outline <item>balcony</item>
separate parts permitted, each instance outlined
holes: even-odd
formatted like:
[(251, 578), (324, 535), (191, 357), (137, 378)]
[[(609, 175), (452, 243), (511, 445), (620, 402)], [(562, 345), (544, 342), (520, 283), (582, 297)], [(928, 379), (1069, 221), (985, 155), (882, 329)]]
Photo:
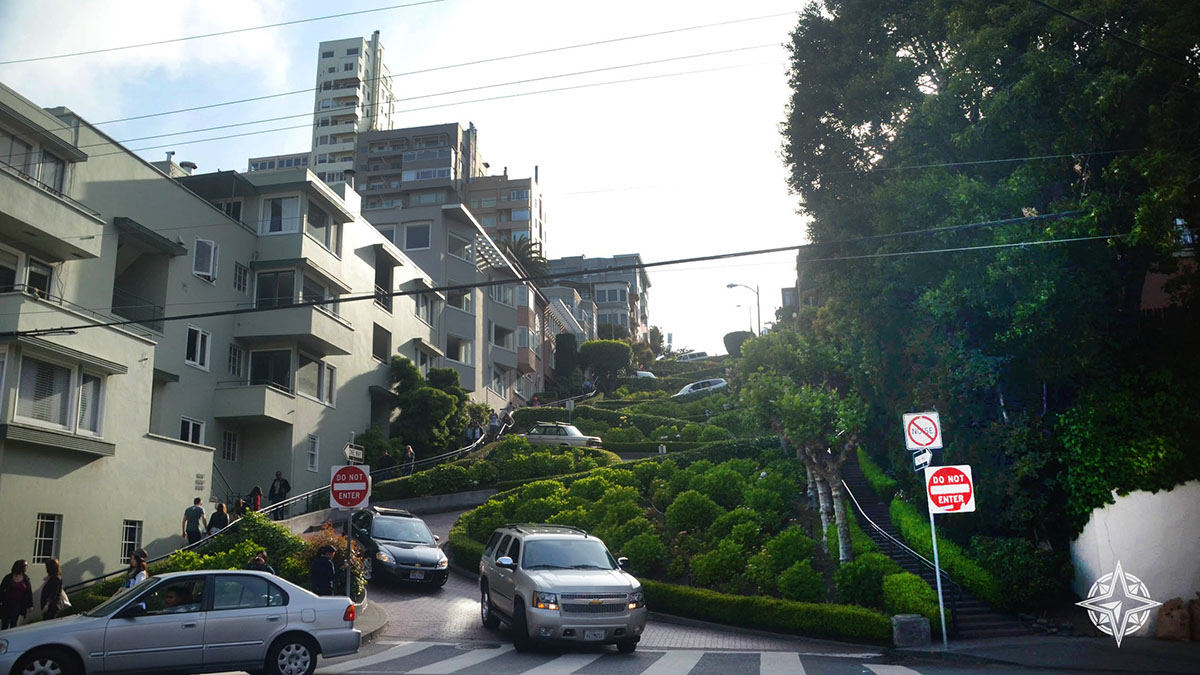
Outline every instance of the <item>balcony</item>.
[(527, 347), (520, 347), (517, 351), (517, 369), (523, 375), (534, 373), (537, 369), (537, 357), (534, 351)]
[(292, 425), (295, 414), (295, 397), (293, 393), (279, 386), (270, 384), (247, 384), (240, 382), (222, 382), (217, 385), (214, 394), (214, 415), (216, 419), (234, 420), (240, 423), (259, 424), (279, 424)]
[(14, 243), (40, 251), (55, 262), (100, 257), (104, 222), (99, 213), (50, 186), (40, 182), (18, 168), (0, 161), (0, 195), (4, 195), (4, 206), (0, 214), (0, 229), (9, 233)]
[(353, 346), (353, 328), (350, 322), (335, 315), (329, 310), (316, 306), (301, 305), (239, 315), (235, 324), (234, 337), (248, 344), (276, 341), (295, 341), (303, 348), (321, 356), (350, 354)]
[(115, 315), (134, 321), (150, 329), (162, 333), (163, 327), (164, 307), (119, 288), (113, 287), (112, 310)]

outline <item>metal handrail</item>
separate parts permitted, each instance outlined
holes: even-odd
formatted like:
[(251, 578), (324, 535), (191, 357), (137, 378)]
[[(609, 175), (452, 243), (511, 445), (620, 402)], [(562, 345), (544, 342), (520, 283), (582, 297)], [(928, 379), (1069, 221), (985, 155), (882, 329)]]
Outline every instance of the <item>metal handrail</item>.
[(862, 508), (848, 484), (842, 479), (842, 486), (850, 496), (858, 513), (867, 521), (874, 530), (899, 547), (913, 558), (941, 576), (943, 580), (956, 590), (951, 597), (951, 611), (950, 632), (957, 632), (957, 601), (963, 597), (963, 588), (948, 575), (945, 570), (938, 567), (922, 555), (885, 531), (868, 516)]
[[(35, 286), (27, 284), (15, 284), (8, 286), (0, 287), (0, 294), (13, 293), (22, 293), (38, 300), (61, 306), (72, 311), (92, 318), (102, 323), (121, 321), (121, 317), (105, 314), (72, 302), (60, 296), (53, 295)], [(148, 338), (154, 336), (150, 332), (132, 325), (126, 324), (118, 328), (135, 334), (139, 336)]]

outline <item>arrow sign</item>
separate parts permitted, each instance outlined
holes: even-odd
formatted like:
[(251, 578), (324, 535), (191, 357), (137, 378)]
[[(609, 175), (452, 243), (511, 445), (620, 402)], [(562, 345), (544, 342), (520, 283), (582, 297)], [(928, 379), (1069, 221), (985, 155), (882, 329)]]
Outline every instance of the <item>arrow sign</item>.
[(915, 472), (919, 472), (926, 468), (930, 463), (932, 459), (932, 452), (928, 450), (923, 450), (912, 455), (912, 459)]
[(922, 413), (910, 413), (903, 415), (903, 426), (907, 449), (911, 452), (927, 449), (939, 449), (943, 447), (939, 416), (937, 412), (924, 412)]

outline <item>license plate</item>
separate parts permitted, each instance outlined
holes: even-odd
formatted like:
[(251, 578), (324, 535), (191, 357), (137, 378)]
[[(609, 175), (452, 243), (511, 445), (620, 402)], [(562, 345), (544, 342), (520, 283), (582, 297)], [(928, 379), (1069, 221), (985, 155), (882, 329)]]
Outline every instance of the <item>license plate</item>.
[(426, 574), (422, 571), (413, 571), (409, 573), (411, 579), (424, 579)]
[(605, 630), (585, 630), (584, 635), (584, 640), (603, 640), (605, 636)]

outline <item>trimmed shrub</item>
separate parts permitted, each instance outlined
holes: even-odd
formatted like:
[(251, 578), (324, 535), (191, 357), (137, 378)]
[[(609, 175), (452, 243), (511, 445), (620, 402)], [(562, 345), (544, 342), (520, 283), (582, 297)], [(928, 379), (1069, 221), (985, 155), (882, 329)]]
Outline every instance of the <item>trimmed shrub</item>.
[(719, 593), (715, 591), (685, 587), (648, 580), (642, 580), (648, 606), (655, 611), (738, 626), (768, 629), (797, 635), (886, 644), (890, 642), (892, 631), (890, 618), (879, 612), (860, 607), (829, 604), (804, 603), (759, 596), (749, 597)]
[(619, 550), (621, 555), (629, 558), (631, 571), (637, 575), (644, 575), (653, 574), (661, 570), (667, 558), (668, 552), (661, 538), (656, 533), (646, 532), (637, 535), (626, 542)]
[(891, 616), (902, 614), (918, 614), (929, 619), (934, 636), (941, 633), (936, 592), (920, 576), (904, 572), (884, 576), (882, 583), (882, 598), (884, 611)]
[(752, 524), (757, 529), (761, 527), (761, 514), (751, 509), (739, 507), (720, 516), (713, 522), (708, 531), (709, 537), (714, 541), (729, 537), (736, 526), (743, 524)]
[(742, 503), (745, 486), (744, 478), (732, 469), (721, 467), (716, 467), (701, 474), (692, 479), (689, 486), (692, 490), (696, 490), (708, 496), (719, 505), (726, 509), (733, 508)]
[[(878, 552), (880, 548), (875, 543), (857, 523), (857, 518), (848, 502), (845, 509), (851, 539), (851, 550), (852, 556), (857, 557), (865, 553)], [(835, 522), (830, 527), (826, 534), (826, 543), (832, 559), (835, 564), (840, 564), (840, 560), (838, 555), (839, 547), (838, 535)]]
[(573, 498), (577, 498), (582, 499), (588, 502), (598, 502), (613, 485), (610, 481), (601, 476), (591, 476), (574, 482), (568, 490), (568, 495)]
[(666, 445), (668, 453), (690, 450), (700, 447), (705, 444), (698, 442), (694, 442), (651, 440), (643, 440), (635, 442), (610, 442), (606, 436), (602, 444), (604, 449), (616, 453), (657, 453), (659, 445)]
[(783, 571), (779, 576), (777, 584), (781, 596), (785, 599), (813, 603), (822, 602), (825, 597), (825, 582), (820, 573), (814, 570), (809, 560), (802, 560)]
[(690, 564), (694, 583), (698, 585), (713, 588), (719, 588), (731, 591), (736, 590), (736, 582), (743, 570), (745, 563), (745, 558), (742, 548), (731, 539), (725, 539), (720, 541), (714, 549), (693, 557)]
[(745, 577), (762, 595), (772, 595), (776, 593), (779, 574), (774, 561), (767, 553), (761, 551), (747, 559)]
[[(968, 557), (958, 544), (944, 537), (938, 537), (940, 565), (953, 580), (973, 593), (976, 597), (993, 606), (1010, 607), (1007, 593), (996, 579), (977, 562)], [(927, 558), (933, 558), (928, 515), (920, 511), (918, 507), (899, 499), (893, 499), (889, 507), (890, 518), (908, 545)]]
[(899, 565), (885, 555), (878, 553), (866, 553), (838, 568), (834, 575), (834, 579), (841, 602), (863, 606), (882, 608), (882, 581), (884, 576), (901, 572)]
[(775, 536), (764, 545), (763, 552), (772, 560), (774, 572), (778, 573), (790, 567), (799, 561), (811, 558), (816, 548), (816, 543), (798, 526), (792, 526)]
[(701, 534), (725, 511), (710, 498), (696, 490), (687, 490), (679, 495), (666, 510), (666, 521), (668, 529), (675, 534), (684, 531), (697, 535)]
[(897, 481), (887, 476), (879, 466), (872, 460), (864, 449), (860, 446), (857, 450), (857, 454), (860, 468), (875, 493), (886, 503), (890, 502), (896, 493), (899, 485)]
[(614, 429), (609, 426), (609, 430), (601, 434), (588, 434), (590, 435), (601, 435), (605, 446), (615, 443), (630, 444), (644, 441), (646, 437), (638, 427), (632, 427), (621, 429)]
[(971, 552), (980, 565), (991, 574), (1004, 590), (1005, 603), (1000, 606), (1012, 610), (1039, 611), (1055, 607), (1069, 597), (1074, 570), (1070, 560), (1064, 553), (1037, 549), (1029, 540), (1018, 538), (997, 538), (978, 536), (971, 539)]

